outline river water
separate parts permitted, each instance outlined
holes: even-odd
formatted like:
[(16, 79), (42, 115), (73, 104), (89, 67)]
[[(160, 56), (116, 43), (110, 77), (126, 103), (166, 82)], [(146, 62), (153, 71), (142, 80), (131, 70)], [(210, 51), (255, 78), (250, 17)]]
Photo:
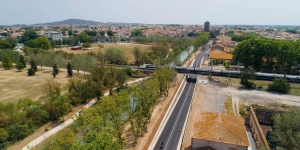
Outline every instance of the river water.
[(189, 46), (186, 50), (182, 51), (173, 61), (169, 63), (169, 66), (175, 66), (182, 63), (189, 55), (190, 54), (193, 52), (194, 48), (194, 46)]

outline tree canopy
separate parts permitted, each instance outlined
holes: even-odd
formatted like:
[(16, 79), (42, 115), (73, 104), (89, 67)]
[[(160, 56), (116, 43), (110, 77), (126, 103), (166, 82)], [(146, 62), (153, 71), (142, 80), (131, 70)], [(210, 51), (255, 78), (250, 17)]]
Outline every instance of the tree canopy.
[(142, 36), (142, 29), (133, 29), (131, 32), (132, 35), (135, 36)]
[(36, 45), (37, 47), (42, 49), (47, 50), (51, 48), (50, 42), (47, 37), (43, 36), (41, 36), (37, 38), (36, 41)]
[(13, 63), (11, 59), (8, 55), (5, 54), (2, 61), (2, 66), (6, 69), (8, 70), (12, 68), (13, 67)]
[(274, 79), (273, 83), (272, 83), (268, 85), (268, 91), (274, 91), (279, 92), (284, 94), (288, 94), (290, 92), (291, 86), (290, 88), (290, 83), (288, 83), (286, 79), (282, 78), (277, 78), (275, 79)]
[(291, 110), (282, 114), (273, 116), (274, 127), (275, 131), (274, 132), (275, 136), (279, 142), (279, 147), (281, 147), (290, 150), (296, 150), (300, 149), (300, 139), (299, 141), (300, 133), (300, 125), (299, 127), (300, 121), (300, 109), (296, 108), (292, 108)]
[(233, 34), (229, 34), (229, 36), (231, 36), (233, 41), (241, 42), (242, 41), (257, 37), (261, 36), (260, 35), (256, 33), (252, 32), (247, 32), (245, 33), (244, 33), (240, 35)]
[(291, 74), (295, 71), (291, 68), (295, 65), (300, 62), (300, 41), (288, 41), (269, 39), (263, 38), (254, 38), (240, 42), (236, 47), (233, 53), (233, 61), (243, 63), (246, 69), (251, 66), (257, 71), (271, 72), (278, 73), (283, 73), (285, 72)]
[(105, 35), (105, 31), (100, 31), (100, 35), (104, 36)]
[(108, 30), (107, 33), (108, 36), (112, 37), (114, 34), (112, 30)]
[(217, 35), (216, 34), (215, 30), (211, 30), (209, 34), (210, 34), (210, 38), (216, 38)]
[(106, 61), (111, 64), (124, 64), (126, 63), (126, 59), (125, 56), (124, 51), (122, 51), (119, 49), (111, 47), (110, 47), (106, 49), (105, 48), (104, 56)]
[(4, 40), (0, 40), (0, 49), (11, 49), (12, 47), (12, 45), (8, 42)]
[(30, 40), (36, 40), (34, 39), (38, 38), (37, 34), (35, 30), (27, 30), (20, 39), (21, 41), (19, 42), (23, 42), (23, 43)]
[(78, 37), (80, 42), (83, 43), (90, 42), (90, 40), (91, 40), (89, 35), (85, 32), (81, 32)]

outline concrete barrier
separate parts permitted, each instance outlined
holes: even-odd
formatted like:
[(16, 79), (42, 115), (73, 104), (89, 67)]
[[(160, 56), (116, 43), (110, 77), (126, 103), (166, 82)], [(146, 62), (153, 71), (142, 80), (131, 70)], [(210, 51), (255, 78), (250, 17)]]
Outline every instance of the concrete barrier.
[(167, 111), (158, 129), (148, 149), (149, 150), (153, 150), (156, 143), (159, 137), (167, 122), (175, 107), (179, 99), (186, 84), (186, 75), (185, 75), (178, 90), (177, 91), (172, 101), (172, 102)]

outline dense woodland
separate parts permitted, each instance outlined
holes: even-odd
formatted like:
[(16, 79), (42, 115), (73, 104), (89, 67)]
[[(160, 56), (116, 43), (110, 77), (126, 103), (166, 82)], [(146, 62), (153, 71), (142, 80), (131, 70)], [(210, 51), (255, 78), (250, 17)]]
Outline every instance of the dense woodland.
[(263, 38), (261, 36), (256, 38), (252, 38), (248, 40), (245, 40), (239, 43), (235, 49), (234, 54), (233, 52), (234, 56), (233, 61), (238, 62), (245, 64), (245, 68), (253, 67), (254, 70), (262, 72), (277, 73), (298, 74), (300, 73), (293, 69), (293, 66), (300, 64), (300, 40), (296, 41), (279, 40)]

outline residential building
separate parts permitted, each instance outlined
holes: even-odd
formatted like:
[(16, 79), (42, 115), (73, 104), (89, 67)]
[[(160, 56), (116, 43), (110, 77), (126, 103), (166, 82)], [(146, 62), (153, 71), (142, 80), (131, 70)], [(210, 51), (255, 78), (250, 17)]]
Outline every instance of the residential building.
[(231, 52), (234, 50), (230, 49), (228, 48), (230, 47), (226, 47), (230, 50), (225, 51), (225, 47), (220, 45), (213, 45), (211, 48), (211, 50), (209, 54), (210, 59), (213, 60), (217, 59), (220, 60), (226, 60), (231, 61), (233, 57), (233, 55), (227, 52)]
[(50, 39), (53, 40), (62, 40), (63, 36), (60, 32), (52, 31), (46, 31), (48, 32), (44, 32), (44, 36), (45, 36)]
[(210, 22), (206, 21), (204, 24), (204, 30), (205, 32), (209, 32), (210, 31), (209, 26), (210, 26)]
[(195, 116), (191, 135), (192, 139), (191, 141), (192, 149), (200, 149), (207, 148), (219, 150), (247, 150), (249, 145), (249, 141), (242, 117), (233, 115), (223, 114), (216, 112), (201, 112)]

